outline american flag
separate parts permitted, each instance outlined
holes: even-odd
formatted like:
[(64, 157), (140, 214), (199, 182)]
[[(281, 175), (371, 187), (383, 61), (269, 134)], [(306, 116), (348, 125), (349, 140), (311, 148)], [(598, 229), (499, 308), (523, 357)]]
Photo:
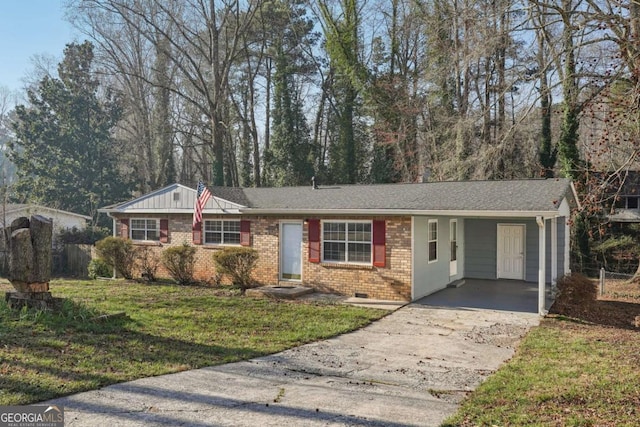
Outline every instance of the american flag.
[(211, 195), (210, 191), (207, 188), (202, 181), (199, 181), (197, 188), (197, 193), (194, 208), (193, 223), (193, 227), (202, 222), (202, 213), (205, 206)]

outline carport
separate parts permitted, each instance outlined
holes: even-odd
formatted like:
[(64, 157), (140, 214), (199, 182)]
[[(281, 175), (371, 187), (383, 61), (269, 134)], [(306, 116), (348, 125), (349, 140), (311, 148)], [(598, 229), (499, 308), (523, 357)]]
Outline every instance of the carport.
[[(545, 316), (549, 307), (549, 291), (563, 275), (570, 273), (570, 260), (571, 210), (580, 206), (573, 186), (569, 180), (518, 180), (506, 189), (492, 181), (475, 182), (462, 186), (444, 183), (441, 205), (435, 205), (439, 209), (423, 210), (412, 215), (412, 300), (417, 301), (432, 294), (445, 305), (466, 306), (485, 308), (492, 306), (505, 310), (535, 312)], [(446, 290), (447, 286), (457, 285), (463, 281), (467, 284), (459, 290)]]
[[(526, 313), (539, 313), (539, 290), (538, 283), (513, 280), (501, 280), (467, 279), (459, 282), (454, 286), (449, 287), (422, 298), (414, 303), (419, 304), (440, 307), (486, 309)], [(545, 291), (546, 299), (546, 307), (550, 307), (553, 302), (550, 286), (547, 286)]]

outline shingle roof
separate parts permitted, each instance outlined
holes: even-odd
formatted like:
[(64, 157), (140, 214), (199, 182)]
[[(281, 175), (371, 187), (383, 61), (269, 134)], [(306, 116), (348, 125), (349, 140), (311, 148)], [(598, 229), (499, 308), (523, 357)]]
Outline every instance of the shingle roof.
[(26, 203), (28, 204), (5, 204), (4, 209), (5, 213), (8, 213), (23, 210), (30, 212), (36, 212), (45, 210), (50, 211), (61, 213), (66, 215), (75, 216), (83, 218), (87, 220), (91, 220), (91, 217), (86, 215), (80, 214), (74, 212), (66, 211), (60, 209), (52, 208), (40, 205)]
[(408, 184), (347, 185), (321, 186), (316, 190), (311, 187), (245, 188), (212, 187), (211, 191), (214, 195), (252, 209), (273, 210), (384, 210), (469, 211), (552, 211), (557, 210), (562, 200), (567, 196), (572, 202), (574, 197), (570, 180), (553, 178), (505, 181), (454, 181)]
[[(302, 187), (254, 188), (210, 187), (213, 197), (206, 206), (204, 212), (222, 211), (227, 212), (265, 214), (310, 213), (314, 212), (362, 214), (399, 214), (427, 212), (442, 214), (455, 211), (461, 215), (501, 213), (517, 216), (520, 211), (525, 216), (557, 213), (563, 199), (567, 198), (572, 207), (578, 204), (571, 181), (567, 179), (530, 179), (506, 181), (456, 181), (404, 184), (346, 185), (321, 186), (314, 190), (311, 185)], [(168, 212), (192, 212), (195, 190), (178, 184), (174, 184), (133, 200), (102, 208), (100, 212), (135, 212), (139, 213)], [(185, 193), (176, 201), (172, 194), (176, 191)]]

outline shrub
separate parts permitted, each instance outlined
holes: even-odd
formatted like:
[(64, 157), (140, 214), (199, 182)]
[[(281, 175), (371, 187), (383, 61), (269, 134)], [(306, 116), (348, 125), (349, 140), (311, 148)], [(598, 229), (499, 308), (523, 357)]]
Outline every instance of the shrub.
[(597, 284), (592, 280), (578, 273), (574, 273), (561, 277), (557, 283), (558, 292), (555, 301), (549, 312), (577, 318), (582, 318), (591, 311), (593, 310), (593, 304), (597, 299)]
[(172, 277), (178, 284), (185, 285), (190, 284), (194, 282), (194, 269), (196, 248), (185, 243), (180, 246), (170, 247), (163, 251), (162, 256), (162, 261), (164, 266)]
[(74, 227), (73, 228), (60, 231), (57, 239), (60, 243), (67, 244), (93, 244), (109, 235), (110, 233), (109, 229), (95, 226), (92, 226), (81, 229)]
[(90, 279), (94, 280), (100, 277), (111, 277), (113, 268), (101, 258), (95, 258), (90, 261), (88, 265), (88, 275)]
[(214, 261), (216, 265), (216, 270), (221, 274), (226, 274), (230, 276), (233, 284), (239, 286), (243, 293), (247, 289), (256, 286), (251, 277), (252, 272), (258, 259), (258, 255), (257, 251), (251, 248), (247, 248), (241, 247), (237, 248), (226, 248), (213, 254)]
[(156, 281), (156, 274), (160, 264), (159, 258), (152, 249), (146, 246), (142, 246), (136, 249), (137, 265), (143, 279), (152, 282)]
[(120, 237), (114, 237), (110, 236), (101, 240), (96, 243), (96, 248), (99, 255), (107, 264), (116, 269), (116, 271), (126, 279), (133, 279), (133, 270), (135, 263), (136, 250), (132, 243), (129, 239), (124, 239)]
[(572, 304), (582, 305), (590, 303), (596, 300), (598, 292), (597, 285), (594, 281), (578, 273), (573, 273), (573, 274), (562, 276), (557, 282), (558, 294), (556, 299), (560, 301)]

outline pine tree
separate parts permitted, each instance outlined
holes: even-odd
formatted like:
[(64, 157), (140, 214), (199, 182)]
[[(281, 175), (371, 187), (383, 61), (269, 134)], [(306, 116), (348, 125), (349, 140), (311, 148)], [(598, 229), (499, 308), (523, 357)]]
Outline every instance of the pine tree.
[(97, 215), (96, 208), (124, 199), (129, 196), (129, 187), (118, 168), (115, 143), (110, 134), (121, 114), (118, 102), (107, 93), (100, 99), (101, 87), (92, 72), (93, 47), (91, 43), (70, 44), (65, 48), (63, 61), (58, 66), (59, 78), (44, 77), (36, 88), (28, 91), (29, 105), (16, 106), (15, 139), (9, 145), (9, 156), (17, 168), (18, 181), (16, 185), (17, 198), (21, 201), (28, 201), (85, 214)]
[(276, 70), (274, 78), (274, 99), (272, 133), (270, 152), (270, 169), (272, 173), (273, 185), (278, 186), (305, 185), (309, 183), (313, 174), (313, 163), (312, 148), (309, 129), (296, 88), (293, 74), (286, 56), (281, 49), (276, 59)]
[(264, 161), (264, 184), (277, 186), (308, 185), (314, 173), (315, 150), (311, 140), (310, 131), (304, 112), (304, 101), (301, 95), (301, 77), (310, 73), (309, 60), (301, 46), (314, 45), (317, 35), (312, 32), (313, 22), (306, 17), (306, 11), (303, 2), (296, 0), (285, 0), (272, 3), (268, 11), (274, 36), (269, 52), (274, 64), (271, 131), (269, 148), (265, 150)]

